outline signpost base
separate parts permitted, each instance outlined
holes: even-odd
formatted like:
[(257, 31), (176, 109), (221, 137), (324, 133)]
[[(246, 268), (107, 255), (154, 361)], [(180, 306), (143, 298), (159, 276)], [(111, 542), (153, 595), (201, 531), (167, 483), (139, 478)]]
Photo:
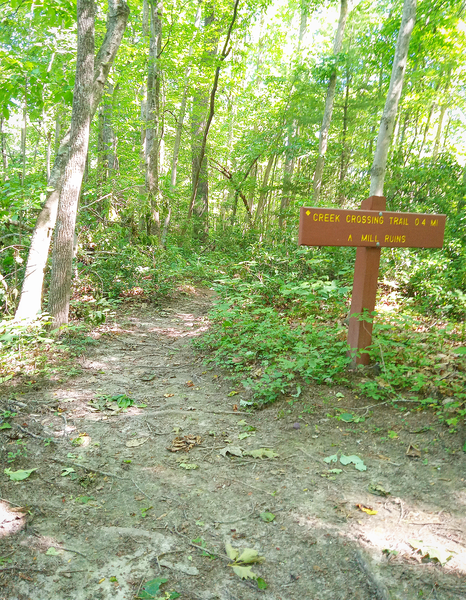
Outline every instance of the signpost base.
[[(377, 247), (357, 247), (350, 314), (347, 340), (350, 348), (349, 353), (351, 357), (350, 369), (359, 364), (368, 365), (370, 356), (362, 351), (371, 345), (373, 323), (372, 320), (375, 307), (381, 249)], [(361, 210), (385, 211), (386, 206), (385, 197), (373, 196), (361, 202)]]

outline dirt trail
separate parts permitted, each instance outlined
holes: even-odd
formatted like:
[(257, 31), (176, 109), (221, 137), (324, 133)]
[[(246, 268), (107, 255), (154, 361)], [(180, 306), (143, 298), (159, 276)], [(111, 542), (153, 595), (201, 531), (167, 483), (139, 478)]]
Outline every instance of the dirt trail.
[[(191, 599), (248, 600), (393, 600), (466, 598), (466, 461), (460, 437), (447, 433), (431, 414), (401, 411), (358, 398), (345, 388), (307, 387), (298, 400), (288, 399), (251, 414), (237, 414), (234, 409), (246, 395), (220, 372), (208, 369), (192, 349), (191, 340), (207, 327), (208, 295), (198, 294), (174, 301), (162, 309), (138, 305), (124, 310), (81, 360), (82, 375), (11, 398), (13, 388), (3, 389), (1, 408), (17, 410), (11, 429), (0, 431), (2, 449), (0, 543), (0, 600), (129, 600), (142, 593), (145, 582), (161, 577), (167, 580), (154, 597)], [(268, 585), (262, 591), (255, 580), (238, 578), (225, 555), (225, 542), (236, 548), (254, 548), (266, 561), (251, 567)], [(38, 469), (26, 480), (12, 483), (2, 469)], [(18, 448), (18, 436), (26, 443), (27, 453), (8, 465), (5, 454)], [(119, 412), (111, 396), (126, 394), (136, 405)], [(279, 456), (255, 458), (246, 452), (265, 447)], [(364, 463), (341, 464), (340, 456), (358, 456)], [(344, 409), (353, 418), (348, 422), (331, 418)], [(15, 505), (28, 507), (29, 515), (14, 511)], [(412, 546), (419, 542), (425, 559)], [(191, 449), (171, 452), (177, 445)], [(226, 447), (243, 456), (226, 453)], [(50, 445), (39, 437), (54, 439)]]

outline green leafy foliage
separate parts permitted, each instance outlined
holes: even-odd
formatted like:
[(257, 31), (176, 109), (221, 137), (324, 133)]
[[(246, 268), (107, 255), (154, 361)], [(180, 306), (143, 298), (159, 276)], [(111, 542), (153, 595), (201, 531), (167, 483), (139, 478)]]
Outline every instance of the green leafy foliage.
[[(259, 254), (258, 260), (238, 263), (235, 276), (221, 279), (216, 286), (221, 297), (212, 314), (213, 326), (209, 333), (198, 342), (199, 346), (214, 350), (214, 363), (227, 366), (245, 377), (242, 382), (245, 388), (251, 390), (257, 402), (267, 402), (275, 400), (280, 395), (293, 389), (297, 378), (321, 383), (345, 379), (343, 373), (348, 362), (344, 329), (337, 320), (343, 316), (349, 287), (337, 280), (331, 281), (326, 273), (330, 265), (324, 260), (315, 260), (310, 253), (298, 250), (285, 258), (267, 253)], [(310, 264), (314, 269), (313, 277), (309, 282)]]
[(21, 481), (26, 479), (38, 468), (35, 468), (27, 470), (23, 470), (11, 471), (11, 469), (7, 468), (5, 470), (4, 468), (4, 473), (10, 477), (10, 480), (15, 481)]

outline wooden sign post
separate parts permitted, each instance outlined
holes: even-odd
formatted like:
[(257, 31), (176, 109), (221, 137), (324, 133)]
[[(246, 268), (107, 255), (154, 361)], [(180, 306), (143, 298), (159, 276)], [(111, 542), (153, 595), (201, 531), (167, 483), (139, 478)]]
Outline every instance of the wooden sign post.
[(380, 258), (380, 248), (385, 247), (410, 247), (441, 248), (443, 244), (446, 215), (386, 212), (386, 198), (379, 196), (372, 196), (362, 202), (360, 210), (348, 210), (323, 208), (301, 207), (299, 233), (299, 244), (309, 246), (357, 246), (348, 334), (348, 343), (353, 366), (360, 364), (369, 364), (369, 355), (363, 351), (370, 346), (372, 339), (372, 320), (360, 320), (358, 316), (367, 311), (370, 316), (375, 308)]

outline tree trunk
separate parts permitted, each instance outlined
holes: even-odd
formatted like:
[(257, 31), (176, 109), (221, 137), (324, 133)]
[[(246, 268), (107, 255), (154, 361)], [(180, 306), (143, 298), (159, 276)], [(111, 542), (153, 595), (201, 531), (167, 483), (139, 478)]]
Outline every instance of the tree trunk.
[(388, 93), (380, 125), (376, 148), (371, 173), (370, 196), (383, 196), (384, 183), (387, 159), (399, 102), (401, 95), (406, 67), (410, 39), (416, 18), (416, 0), (405, 0), (404, 4), (401, 24), (396, 47)]
[[(337, 78), (337, 67), (335, 65), (328, 84), (324, 113), (319, 139), (319, 146), (318, 155), (313, 182), (313, 201), (318, 202), (321, 189), (325, 159), (328, 143), (328, 137), (332, 117)], [(334, 42), (333, 53), (335, 57), (339, 54), (341, 50), (348, 12), (348, 0), (341, 0), (339, 21)]]
[(48, 130), (47, 134), (46, 161), (46, 179), (48, 183), (50, 176), (51, 154), (52, 150), (52, 132)]
[(149, 204), (149, 224), (148, 229), (150, 234), (160, 236), (160, 145), (161, 141), (160, 120), (160, 106), (161, 74), (159, 60), (162, 48), (162, 16), (163, 4), (162, 0), (149, 0), (149, 5), (151, 17), (151, 29), (147, 86), (146, 125), (146, 149), (145, 153), (146, 161), (146, 186)]
[[(60, 145), (50, 176), (48, 184), (53, 190), (48, 197), (37, 219), (31, 242), (22, 289), (20, 300), (15, 316), (16, 319), (33, 318), (40, 312), (43, 280), (53, 230), (55, 226), (59, 196), (63, 182), (65, 170), (69, 157), (70, 136), (68, 132), (64, 137)], [(91, 118), (95, 113), (103, 94), (107, 77), (122, 39), (126, 26), (129, 14), (129, 8), (124, 0), (108, 0), (109, 9), (108, 14), (106, 35), (95, 61), (91, 109)]]
[(438, 156), (440, 145), (442, 131), (443, 127), (443, 123), (448, 105), (443, 103), (440, 108), (436, 133), (433, 150), (432, 154), (432, 158), (435, 160)]
[(0, 140), (1, 148), (2, 162), (4, 177), (6, 177), (8, 166), (8, 158), (6, 149), (6, 145), (5, 134), (3, 130), (4, 119), (2, 116), (0, 119)]
[(342, 147), (340, 160), (339, 183), (340, 191), (339, 202), (341, 206), (345, 199), (342, 186), (346, 176), (348, 165), (347, 137), (348, 123), (349, 97), (351, 81), (351, 75), (347, 67), (346, 74), (345, 98), (344, 102), (343, 111), (342, 140)]
[[(180, 106), (176, 127), (173, 154), (171, 164), (171, 172), (170, 189), (173, 194), (176, 185), (177, 175), (177, 167), (182, 134), (188, 96), (189, 86), (189, 81), (191, 70), (190, 64), (186, 69), (184, 79), (183, 93)], [(196, 36), (200, 26), (201, 7), (199, 4), (195, 19)], [(190, 46), (188, 56), (192, 57), (194, 39)]]
[(285, 213), (289, 205), (291, 194), (291, 186), (294, 167), (294, 160), (292, 144), (295, 137), (295, 132), (296, 124), (294, 123), (288, 127), (287, 145), (285, 155), (284, 172), (283, 176), (282, 193), (280, 202), (279, 221), (279, 227), (282, 228), (284, 223)]
[[(285, 153), (285, 159), (283, 176), (282, 193), (280, 204), (279, 219), (279, 227), (282, 228), (284, 223), (285, 213), (289, 205), (291, 198), (291, 191), (292, 181), (295, 164), (295, 159), (293, 145), (295, 138), (296, 140), (298, 126), (295, 120), (288, 126), (287, 139)], [(308, 7), (303, 4), (301, 7), (300, 22), (296, 54), (298, 61), (300, 58), (301, 50), (301, 46), (307, 24), (307, 15)], [(294, 89), (294, 82), (292, 87)]]
[(101, 184), (113, 176), (118, 167), (118, 161), (116, 153), (116, 142), (112, 123), (114, 95), (115, 90), (113, 84), (107, 84), (103, 103), (99, 108), (98, 139), (98, 179)]
[[(188, 211), (188, 221), (190, 221), (198, 194), (199, 183), (204, 187), (204, 192), (208, 192), (207, 184), (207, 164), (205, 161), (204, 174), (201, 175), (205, 156), (207, 139), (211, 123), (215, 113), (215, 98), (218, 86), (221, 64), (227, 57), (230, 51), (229, 43), (233, 27), (235, 23), (238, 9), (239, 0), (235, 0), (232, 17), (230, 23), (223, 48), (219, 58), (219, 63), (216, 69), (210, 96), (209, 111), (205, 125), (201, 143), (200, 142), (199, 151), (193, 162), (193, 186), (190, 204)], [(198, 215), (202, 217), (204, 233), (207, 233), (208, 223), (207, 217), (208, 205), (208, 193), (206, 193), (201, 199)]]
[(95, 0), (77, 0), (77, 28), (78, 34), (76, 72), (71, 122), (71, 138), (69, 159), (65, 170), (64, 179), (60, 192), (57, 220), (58, 225), (55, 232), (52, 262), (52, 268), (49, 301), (49, 311), (53, 319), (53, 327), (58, 328), (66, 324), (68, 320), (72, 273), (73, 250), (77, 209), (88, 149), (91, 113), (92, 90), (94, 66)]
[(27, 131), (27, 82), (26, 82), (24, 91), (23, 112), (23, 116), (21, 130), (21, 145), (22, 167), (22, 178), (21, 184), (23, 187), (25, 183), (26, 169), (26, 153)]
[(270, 175), (275, 159), (275, 155), (272, 154), (269, 158), (265, 171), (263, 180), (262, 185), (260, 191), (259, 199), (256, 211), (254, 220), (254, 224), (257, 225), (258, 220), (261, 218), (265, 204), (266, 204), (267, 198), (269, 192), (268, 187), (268, 183)]

